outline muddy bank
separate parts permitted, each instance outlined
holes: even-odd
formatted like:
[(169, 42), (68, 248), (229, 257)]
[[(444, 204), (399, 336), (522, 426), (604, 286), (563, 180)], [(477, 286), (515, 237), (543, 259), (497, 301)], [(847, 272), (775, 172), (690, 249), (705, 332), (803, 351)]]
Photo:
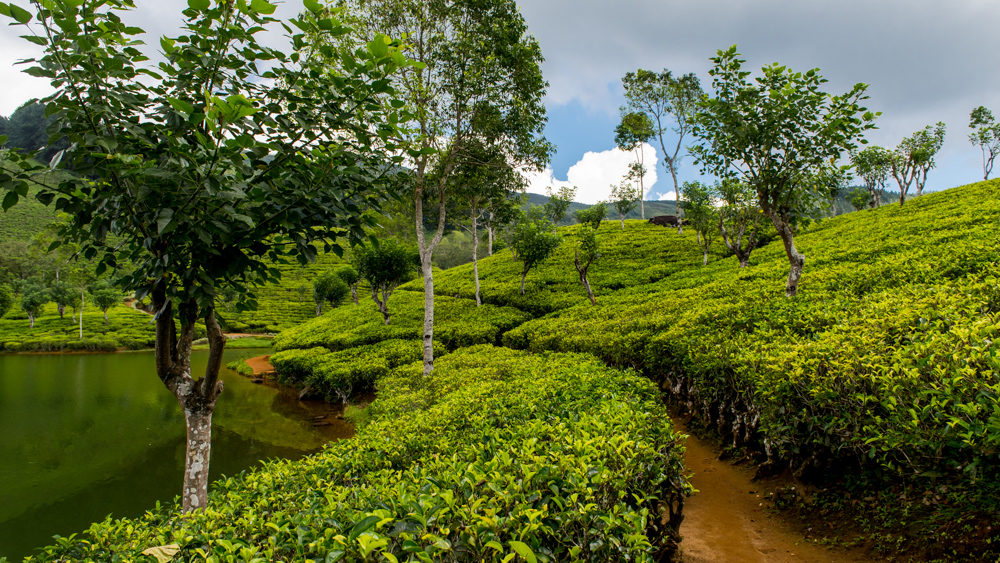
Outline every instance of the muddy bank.
[[(712, 444), (691, 435), (686, 441), (685, 463), (692, 472), (691, 483), (699, 491), (685, 502), (684, 519), (680, 529), (682, 537), (680, 554), (677, 560), (683, 563), (772, 563), (796, 562), (817, 563), (860, 563), (874, 560), (859, 549), (829, 548), (808, 542), (800, 528), (781, 515), (769, 510), (768, 492), (789, 485), (781, 478), (753, 481), (753, 469), (719, 461), (719, 452)], [(681, 420), (674, 420), (679, 432), (687, 433), (687, 428)]]

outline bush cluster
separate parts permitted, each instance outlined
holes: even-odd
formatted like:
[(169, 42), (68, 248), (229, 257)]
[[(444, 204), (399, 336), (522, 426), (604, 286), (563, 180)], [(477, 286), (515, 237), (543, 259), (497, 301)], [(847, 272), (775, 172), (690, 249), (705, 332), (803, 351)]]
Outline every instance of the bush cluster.
[(216, 482), (206, 510), (183, 516), (174, 509), (157, 508), (136, 519), (109, 520), (93, 525), (83, 537), (46, 548), (37, 559), (87, 561), (142, 560), (141, 552), (149, 547), (177, 544), (179, 560), (252, 561), (511, 561), (515, 556), (527, 561), (654, 561), (675, 549), (678, 509), (690, 488), (682, 477), (681, 453), (654, 384), (636, 374), (608, 369), (589, 355), (537, 355), (480, 345), (442, 357), (430, 379), (423, 378), (420, 364), (409, 365), (382, 379), (372, 421), (352, 440), (336, 442), (321, 453), (296, 462), (272, 461), (257, 469)]
[[(105, 324), (103, 314), (94, 307), (86, 308), (84, 314), (84, 339), (80, 338), (78, 321), (74, 322), (68, 313), (61, 319), (53, 302), (45, 305), (33, 328), (29, 328), (27, 317), (22, 311), (10, 310), (0, 321), (0, 352), (28, 352), (89, 351), (114, 351), (120, 348), (133, 350), (151, 348), (155, 345), (154, 327), (149, 323), (150, 315), (125, 307), (115, 307), (108, 311), (109, 323)], [(203, 328), (199, 333), (204, 334)]]

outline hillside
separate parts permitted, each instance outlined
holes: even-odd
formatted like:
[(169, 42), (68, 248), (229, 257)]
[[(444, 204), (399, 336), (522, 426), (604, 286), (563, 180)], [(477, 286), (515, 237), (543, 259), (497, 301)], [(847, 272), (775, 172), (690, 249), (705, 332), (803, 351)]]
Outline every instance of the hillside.
[[(520, 267), (506, 250), (480, 262), (484, 307), (474, 307), (471, 264), (435, 273), (439, 317), (435, 328), (436, 370), (429, 380), (420, 375), (421, 280), (401, 286), (389, 303), (394, 321), (382, 325), (370, 299), (339, 307), (279, 335), (272, 360), (283, 381), (336, 401), (374, 386), (379, 397), (357, 420), (370, 419), (357, 438), (302, 462), (281, 462), (221, 483), (211, 498), (211, 519), (200, 516), (160, 537), (175, 514), (167, 507), (124, 525), (105, 523), (88, 532), (96, 541), (53, 550), (53, 559), (74, 549), (98, 559), (131, 554), (155, 541), (223, 546), (221, 538), (240, 541), (268, 557), (315, 558), (355, 548), (337, 538), (363, 534), (395, 558), (414, 548), (430, 553), (460, 545), (486, 559), (521, 552), (513, 532), (524, 534), (523, 547), (552, 560), (564, 560), (580, 524), (563, 494), (574, 470), (559, 463), (572, 436), (587, 436), (579, 444), (616, 444), (577, 452), (603, 477), (587, 522), (612, 521), (595, 532), (601, 539), (635, 537), (637, 554), (669, 549), (677, 528), (655, 525), (640, 514), (643, 503), (606, 504), (611, 499), (656, 494), (675, 502), (688, 490), (672, 444), (677, 438), (646, 385), (654, 381), (696, 425), (719, 436), (730, 449), (753, 457), (762, 473), (787, 471), (806, 484), (803, 509), (853, 521), (876, 551), (923, 560), (993, 560), (1000, 555), (991, 527), (1000, 518), (997, 447), (1000, 443), (1000, 371), (996, 350), (1000, 315), (1000, 179), (818, 222), (796, 234), (796, 244), (807, 259), (797, 298), (783, 297), (787, 263), (780, 241), (755, 250), (745, 270), (717, 247), (705, 267), (692, 235), (638, 221), (605, 222), (598, 232), (602, 257), (590, 270), (598, 305), (590, 306), (571, 263), (577, 226), (559, 229), (565, 240), (555, 256), (529, 274), (525, 296), (518, 294)], [(401, 535), (407, 516), (429, 510), (435, 498), (456, 499), (444, 523), (420, 526), (422, 536)], [(639, 476), (627, 460), (643, 459), (645, 448), (661, 448), (658, 477)], [(475, 498), (512, 517), (483, 523), (470, 507)], [(330, 534), (298, 541), (292, 530), (319, 530), (318, 521), (337, 522)], [(547, 511), (555, 524), (530, 528), (527, 509)], [(267, 515), (251, 526), (235, 515), (248, 511)], [(493, 540), (494, 552), (473, 551)], [(479, 483), (494, 491), (476, 498)]]

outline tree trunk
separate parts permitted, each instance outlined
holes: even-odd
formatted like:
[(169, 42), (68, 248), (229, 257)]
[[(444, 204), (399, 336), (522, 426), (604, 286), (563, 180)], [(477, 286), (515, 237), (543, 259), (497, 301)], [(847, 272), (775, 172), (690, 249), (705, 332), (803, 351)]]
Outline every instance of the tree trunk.
[(204, 317), (209, 345), (209, 357), (204, 376), (195, 381), (191, 374), (190, 359), (198, 308), (195, 302), (187, 303), (186, 317), (182, 319), (181, 334), (177, 334), (171, 301), (166, 300), (166, 291), (161, 287), (153, 291), (153, 303), (156, 310), (156, 338), (155, 357), (158, 376), (177, 399), (185, 415), (187, 438), (185, 468), (182, 492), (182, 512), (204, 509), (207, 505), (209, 467), (211, 444), (211, 419), (217, 400), (223, 389), (223, 383), (218, 380), (226, 339), (212, 309), (208, 309)]
[[(33, 329), (35, 320), (35, 316), (33, 314), (29, 313), (28, 315), (29, 319), (29, 328)], [(523, 293), (523, 283), (522, 285), (522, 295)]]
[(675, 213), (678, 218), (678, 234), (683, 234), (682, 222), (682, 210), (679, 205), (680, 200), (679, 197), (679, 189), (677, 175), (672, 161), (671, 160), (669, 167), (675, 189)]
[(79, 314), (79, 339), (83, 339), (83, 314), (85, 306), (85, 292), (81, 288), (81, 304)]
[(64, 319), (65, 307), (65, 305), (57, 305), (57, 309), (59, 313), (61, 319)]
[(579, 275), (580, 280), (587, 293), (592, 305), (596, 305), (596, 300), (592, 291), (587, 275), (590, 263), (585, 266), (582, 266), (579, 259), (579, 253), (577, 252), (574, 259), (574, 263)]
[(492, 226), (487, 226), (488, 234), (488, 255), (493, 257), (493, 246), (494, 232)]
[(739, 263), (739, 268), (744, 268), (748, 267), (749, 263), (749, 254), (741, 255), (743, 253), (738, 253), (737, 256)]
[(786, 297), (794, 297), (797, 293), (799, 282), (805, 262), (805, 256), (797, 251), (795, 247), (792, 229), (790, 224), (776, 213), (772, 213), (771, 219), (781, 238), (790, 264), (790, 268), (786, 288)]
[(703, 253), (704, 255), (703, 262), (703, 266), (707, 265), (709, 256), (709, 253), (707, 248), (705, 248)]
[(317, 302), (315, 305), (315, 316), (319, 317), (320, 316), (321, 316), (322, 307), (321, 303)]
[(477, 307), (481, 306), (480, 287), (480, 282), (478, 272), (478, 259), (477, 255), (478, 249), (478, 244), (477, 219), (475, 211), (473, 211), (471, 219), (471, 224), (473, 240), (473, 256), (475, 287), (475, 295)]
[(624, 230), (624, 225), (625, 215), (623, 214), (621, 214), (621, 229)]
[(109, 319), (106, 309), (103, 313), (106, 326), (108, 323), (109, 325)]
[(352, 284), (354, 285), (350, 285), (350, 288), (354, 304), (357, 305), (359, 304), (358, 300), (357, 291), (357, 284)]
[(524, 295), (526, 274), (528, 273), (526, 269), (522, 271), (522, 276), (520, 288), (520, 295)]
[(415, 206), (416, 226), (422, 273), (424, 284), (424, 317), (422, 343), (423, 349), (423, 373), (425, 377), (429, 376), (433, 370), (434, 355), (433, 347), (434, 309), (434, 292), (432, 262), (433, 253), (443, 237), (446, 214), (446, 202), (443, 181), (448, 176), (447, 171), (442, 176), (442, 183), (439, 187), (440, 198), (439, 203), (439, 220), (437, 229), (431, 241), (427, 243), (423, 228), (422, 195), (422, 186), (416, 190)]

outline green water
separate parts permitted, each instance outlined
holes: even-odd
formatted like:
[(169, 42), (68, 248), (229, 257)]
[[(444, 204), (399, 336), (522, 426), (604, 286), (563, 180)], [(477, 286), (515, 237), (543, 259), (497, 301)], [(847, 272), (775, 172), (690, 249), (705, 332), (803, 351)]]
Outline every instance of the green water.
[[(152, 353), (80, 355), (0, 355), (0, 555), (16, 561), (51, 542), (52, 535), (69, 536), (110, 515), (117, 517), (136, 516), (160, 502), (170, 502), (180, 493), (185, 453), (184, 419), (176, 400), (156, 377)], [(221, 377), (226, 384), (213, 416), (213, 443), (210, 469), (211, 479), (238, 473), (269, 457), (296, 458), (317, 451), (327, 441), (352, 435), (351, 427), (333, 418), (333, 408), (323, 403), (298, 401), (294, 393), (252, 383), (249, 379), (224, 369)], [(262, 354), (268, 351), (227, 350), (225, 361)], [(208, 352), (193, 352), (193, 373), (203, 372)], [(327, 414), (334, 425), (313, 427), (313, 417)]]

